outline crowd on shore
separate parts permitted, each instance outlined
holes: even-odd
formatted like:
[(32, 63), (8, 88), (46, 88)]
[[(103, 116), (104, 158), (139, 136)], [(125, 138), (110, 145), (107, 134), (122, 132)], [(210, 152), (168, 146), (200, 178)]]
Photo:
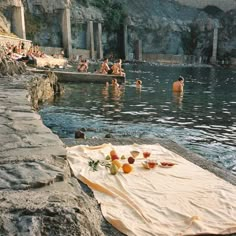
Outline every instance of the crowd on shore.
[(0, 43), (0, 60), (4, 59), (17, 61), (21, 61), (27, 64), (32, 64), (36, 65), (37, 58), (46, 58), (51, 59), (60, 58), (64, 58), (64, 53), (63, 49), (59, 54), (57, 54), (50, 56), (41, 51), (39, 45), (37, 44), (32, 44), (27, 48), (24, 43), (23, 41), (19, 41), (18, 44), (14, 44), (9, 42), (6, 42)]

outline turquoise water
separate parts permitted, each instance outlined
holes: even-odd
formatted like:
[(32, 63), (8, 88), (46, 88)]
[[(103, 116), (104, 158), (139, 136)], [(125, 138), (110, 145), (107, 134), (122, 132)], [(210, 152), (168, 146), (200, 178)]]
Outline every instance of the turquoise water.
[[(110, 132), (115, 137), (138, 137), (142, 138), (149, 137), (162, 137), (170, 139), (203, 156), (225, 167), (236, 175), (236, 70), (232, 70), (219, 68), (203, 67), (160, 66), (153, 64), (124, 65), (127, 75), (127, 84), (118, 91), (111, 88), (107, 88), (102, 84), (64, 84), (66, 92), (64, 96), (58, 99), (52, 104), (46, 104), (41, 108), (40, 113), (43, 119), (44, 123), (62, 138), (73, 138), (75, 130), (83, 128), (88, 138), (93, 137), (103, 137)], [(184, 94), (181, 96), (172, 92), (172, 83), (177, 79), (179, 75), (185, 76), (185, 83)], [(141, 79), (143, 83), (142, 90), (136, 89), (135, 84), (136, 79)]]

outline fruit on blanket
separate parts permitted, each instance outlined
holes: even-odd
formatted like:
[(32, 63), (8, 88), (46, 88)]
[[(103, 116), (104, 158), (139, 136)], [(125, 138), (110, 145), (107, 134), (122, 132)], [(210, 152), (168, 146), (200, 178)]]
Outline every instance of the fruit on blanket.
[(150, 156), (152, 154), (149, 152), (143, 152), (144, 159), (145, 158), (146, 158)]
[(120, 161), (116, 159), (112, 161), (112, 164), (116, 165), (118, 169), (120, 169), (122, 165)]
[(105, 159), (107, 160), (111, 160), (111, 158), (108, 154)]
[(117, 155), (114, 155), (112, 156), (111, 157), (112, 162), (114, 160), (119, 160), (119, 157)]
[(139, 154), (139, 151), (132, 151), (130, 152), (132, 156), (132, 157), (136, 158)]
[(110, 151), (111, 160), (119, 159), (119, 158), (115, 150), (113, 149), (114, 150)]
[(129, 164), (133, 164), (135, 161), (136, 160), (132, 157), (129, 157), (128, 160)]
[(126, 163), (124, 164), (123, 164), (122, 168), (124, 173), (130, 173), (133, 169), (133, 168), (130, 164)]
[(116, 151), (114, 149), (110, 151), (110, 155), (112, 158), (113, 155), (117, 155)]
[(121, 160), (127, 159), (126, 158), (123, 154), (121, 157)]
[(110, 167), (110, 172), (112, 175), (116, 175), (118, 171), (118, 167), (114, 164), (112, 163)]

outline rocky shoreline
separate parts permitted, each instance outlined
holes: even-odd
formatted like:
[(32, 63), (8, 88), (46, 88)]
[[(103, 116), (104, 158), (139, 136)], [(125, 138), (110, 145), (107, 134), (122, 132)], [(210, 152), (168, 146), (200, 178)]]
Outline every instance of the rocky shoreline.
[[(68, 140), (60, 140), (58, 136), (53, 134), (51, 130), (46, 127), (32, 105), (37, 105), (37, 102), (43, 101), (43, 92), (47, 87), (48, 98), (56, 93), (61, 93), (62, 89), (58, 86), (55, 77), (49, 78), (41, 78), (47, 83), (42, 83), (40, 78), (35, 78), (29, 87), (29, 82), (36, 76), (30, 73), (16, 74), (11, 75), (7, 74), (0, 76), (0, 139), (2, 144), (0, 150), (0, 235), (78, 235), (89, 235), (94, 236), (99, 235), (116, 236), (123, 235), (109, 224), (102, 216), (99, 205), (91, 192), (87, 187), (72, 176), (71, 171), (66, 158), (66, 145)], [(209, 162), (168, 140), (157, 139), (153, 140), (125, 139), (106, 139), (104, 140), (83, 140), (70, 142), (70, 144), (82, 144), (97, 145), (106, 142), (121, 145), (135, 143), (158, 143), (179, 154), (203, 168), (207, 169), (236, 186), (236, 177), (224, 170)]]
[[(0, 141), (1, 139), (0, 158), (0, 235), (94, 235), (123, 235), (107, 223), (103, 218), (97, 202), (89, 189), (72, 176), (66, 157), (65, 144), (44, 125), (39, 115), (35, 112), (29, 99), (31, 97), (28, 91), (29, 81), (36, 76), (30, 73), (11, 75), (7, 74), (0, 76)], [(39, 78), (34, 80), (33, 84), (41, 84)], [(40, 97), (40, 89), (35, 98)], [(46, 84), (40, 88), (49, 88)]]

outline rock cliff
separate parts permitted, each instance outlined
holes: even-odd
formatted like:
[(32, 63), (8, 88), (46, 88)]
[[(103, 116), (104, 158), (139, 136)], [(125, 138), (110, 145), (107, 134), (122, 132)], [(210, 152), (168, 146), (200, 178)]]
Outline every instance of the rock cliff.
[[(108, 25), (113, 25), (116, 18), (121, 17), (114, 8), (112, 4), (121, 4), (126, 16), (120, 22), (128, 22), (128, 51), (131, 56), (134, 52), (135, 42), (142, 39), (143, 45), (143, 53), (169, 54), (180, 55), (192, 55), (205, 57), (207, 62), (212, 55), (213, 33), (213, 29), (216, 23), (219, 25), (219, 44), (218, 57), (221, 59), (235, 57), (236, 33), (236, 20), (235, 22), (236, 9), (225, 12), (216, 7), (208, 6), (203, 9), (199, 9), (183, 5), (173, 0), (150, 0), (146, 1), (134, 0), (121, 0), (103, 1), (104, 4), (96, 0), (54, 0), (50, 1), (42, 0), (22, 0), (25, 10), (27, 38), (43, 46), (62, 47), (61, 14), (62, 9), (70, 6), (71, 12), (72, 47), (86, 49), (86, 21), (91, 20), (98, 22), (103, 22), (103, 38), (104, 54), (107, 55), (113, 51), (116, 58), (120, 55), (122, 40), (119, 36), (122, 32), (118, 26), (111, 31), (107, 31)], [(17, 4), (18, 1), (13, 1), (8, 0), (8, 4)], [(106, 8), (109, 4), (110, 8)], [(112, 20), (109, 22), (110, 16)]]

